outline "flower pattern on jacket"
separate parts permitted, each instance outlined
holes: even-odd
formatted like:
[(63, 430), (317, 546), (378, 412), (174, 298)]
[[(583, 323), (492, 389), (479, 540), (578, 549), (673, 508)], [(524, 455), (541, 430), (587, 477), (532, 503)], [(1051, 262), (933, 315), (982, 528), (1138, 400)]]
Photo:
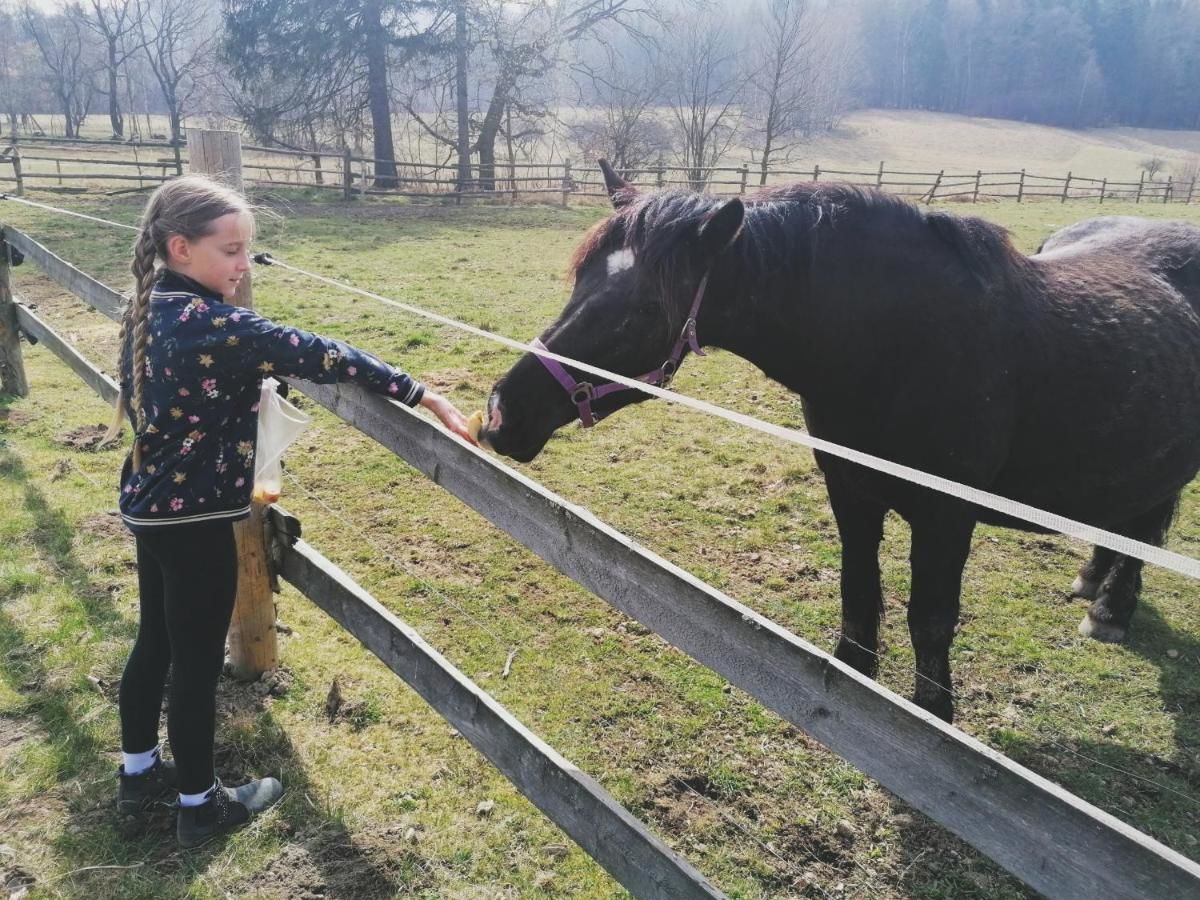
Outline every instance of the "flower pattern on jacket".
[[(246, 309), (230, 305), (196, 282), (170, 270), (163, 270), (152, 292), (145, 370), (144, 401), (148, 426), (137, 438), (142, 444), (143, 470), (133, 474), (129, 458), (121, 475), (120, 508), (126, 524), (135, 532), (158, 526), (222, 518), (233, 519), (247, 516), (253, 483), (258, 404), (262, 379), (268, 374), (321, 382), (350, 381), (415, 407), (425, 388), (407, 374), (348, 344), (274, 322)], [(133, 422), (131, 375), (127, 367), (120, 375)]]

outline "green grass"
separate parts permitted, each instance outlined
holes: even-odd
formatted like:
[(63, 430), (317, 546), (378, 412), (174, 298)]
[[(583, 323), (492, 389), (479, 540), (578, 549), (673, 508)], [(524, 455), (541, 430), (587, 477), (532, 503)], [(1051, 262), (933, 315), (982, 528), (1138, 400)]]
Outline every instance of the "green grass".
[[(283, 807), (252, 830), (195, 856), (177, 855), (165, 820), (135, 828), (109, 812), (118, 739), (113, 691), (136, 623), (132, 546), (108, 516), (120, 452), (79, 453), (55, 443), (63, 431), (107, 420), (107, 409), (56, 359), (35, 347), (27, 352), (33, 396), (6, 404), (0, 432), (0, 817), (0, 871), (16, 865), (36, 877), (35, 896), (293, 896), (322, 884), (326, 896), (621, 896), (613, 882), (401, 683), (300, 596), (285, 588), (279, 615), (295, 632), (281, 639), (292, 686), (277, 699), (229, 684), (222, 687), (219, 763), (230, 776), (278, 773), (290, 787)], [(1023, 897), (1021, 886), (770, 712), (561, 576), (414, 471), (318, 408), (313, 427), (290, 458), (283, 503), (303, 520), (306, 539), (344, 568), (549, 743), (591, 775), (734, 898), (842, 895), (846, 897)], [(1129, 645), (1104, 647), (1076, 635), (1083, 606), (1065, 594), (1084, 549), (1070, 541), (981, 528), (965, 578), (963, 626), (952, 651), (962, 728), (1193, 858), (1200, 858), (1200, 636), (1191, 581), (1151, 571)], [(821, 480), (808, 453), (655, 404), (642, 404), (589, 433), (566, 428), (524, 472), (817, 645), (831, 647), (838, 619), (838, 539)], [(290, 262), (521, 339), (537, 334), (566, 300), (561, 271), (577, 239), (603, 208), (471, 207), (368, 202), (351, 208), (294, 197), (262, 221), (261, 247)], [(421, 376), (470, 411), (514, 359), (507, 350), (276, 269), (256, 271), (255, 303), (269, 315), (345, 338)], [(799, 402), (727, 353), (685, 366), (678, 387), (772, 421), (799, 424)], [(124, 235), (4, 203), (0, 213), (85, 270), (124, 289)], [(911, 690), (912, 659), (902, 612), (908, 581), (906, 528), (891, 518), (883, 561), (888, 613), (881, 681), (904, 695)], [(16, 271), (16, 287), (92, 359), (111, 366), (115, 328), (43, 282), (28, 265)], [(1026, 250), (1060, 226), (1097, 213), (1095, 203), (957, 206), (1006, 224)], [(1170, 546), (1194, 556), (1200, 543), (1200, 487), (1190, 487)], [(331, 724), (322, 711), (334, 675), (356, 714)], [(1105, 205), (1104, 211), (1200, 219), (1198, 208)], [(137, 200), (85, 206), (132, 223)], [(497, 801), (489, 818), (474, 813), (485, 798)], [(500, 671), (515, 648), (511, 677)], [(96, 864), (133, 868), (75, 871)]]

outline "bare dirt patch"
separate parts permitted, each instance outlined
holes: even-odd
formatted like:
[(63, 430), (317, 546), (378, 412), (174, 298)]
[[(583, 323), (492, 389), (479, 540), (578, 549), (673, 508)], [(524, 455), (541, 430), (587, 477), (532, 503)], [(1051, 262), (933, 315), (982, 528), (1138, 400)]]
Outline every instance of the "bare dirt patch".
[(428, 864), (408, 850), (399, 850), (400, 837), (389, 833), (352, 835), (338, 828), (326, 826), (299, 833), (264, 869), (240, 883), (232, 892), (235, 896), (250, 894), (258, 897), (303, 900), (363, 899), (411, 895), (432, 886)]
[(31, 413), (21, 410), (2, 408), (0, 411), (0, 423), (4, 423), (16, 427), (21, 427), (28, 424), (33, 421), (35, 417)]
[(100, 424), (95, 425), (85, 425), (60, 434), (55, 440), (55, 442), (72, 450), (87, 452), (95, 450), (102, 439), (107, 430), (107, 426)]

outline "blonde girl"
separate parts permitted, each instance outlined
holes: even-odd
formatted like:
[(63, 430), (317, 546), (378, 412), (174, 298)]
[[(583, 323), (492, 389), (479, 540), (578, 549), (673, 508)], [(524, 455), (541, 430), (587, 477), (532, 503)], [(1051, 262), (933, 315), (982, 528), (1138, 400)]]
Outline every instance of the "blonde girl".
[[(125, 417), (134, 425), (133, 445), (120, 474), (120, 505), (124, 522), (136, 538), (140, 603), (139, 630), (119, 688), (123, 760), (119, 770), (118, 807), (131, 812), (178, 794), (177, 838), (182, 847), (192, 847), (237, 828), (279, 799), (283, 785), (269, 776), (234, 789), (221, 785), (214, 772), (215, 693), (238, 582), (233, 522), (250, 514), (260, 381), (268, 374), (325, 382), (350, 381), (411, 406), (426, 406), (453, 432), (471, 441), (464, 416), (450, 403), (403, 372), (348, 344), (270, 321), (233, 303), (238, 284), (250, 269), (249, 247), (254, 231), (253, 211), (239, 194), (197, 175), (166, 182), (149, 199), (132, 256), (136, 290), (122, 320), (120, 350), (121, 397), (109, 439), (117, 437)], [(171, 672), (167, 730), (174, 762), (161, 758), (158, 725), (168, 668)]]

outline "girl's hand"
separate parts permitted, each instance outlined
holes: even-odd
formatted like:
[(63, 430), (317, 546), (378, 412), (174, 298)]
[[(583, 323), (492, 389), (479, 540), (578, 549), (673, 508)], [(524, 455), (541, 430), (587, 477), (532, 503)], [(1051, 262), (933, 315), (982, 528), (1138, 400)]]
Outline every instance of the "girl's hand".
[(467, 418), (448, 400), (444, 397), (427, 389), (420, 402), (421, 406), (431, 411), (450, 431), (469, 443), (478, 447), (478, 441), (470, 434)]

